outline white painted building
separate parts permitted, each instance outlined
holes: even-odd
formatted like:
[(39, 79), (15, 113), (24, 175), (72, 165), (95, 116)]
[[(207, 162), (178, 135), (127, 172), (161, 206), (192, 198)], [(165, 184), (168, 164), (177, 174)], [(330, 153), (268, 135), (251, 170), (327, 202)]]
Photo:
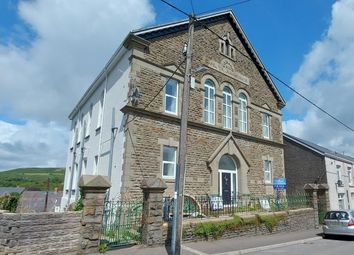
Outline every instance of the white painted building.
[(129, 58), (133, 52), (129, 49), (130, 35), (124, 40), (125, 44), (120, 46), (69, 115), (69, 119), (72, 121), (69, 148), (67, 154), (67, 158), (65, 178), (61, 206), (62, 209), (76, 200), (79, 195), (78, 181), (81, 174), (96, 175), (105, 175), (110, 177), (115, 182), (110, 191), (110, 197), (113, 198), (118, 195), (121, 185), (121, 181), (125, 136), (122, 127), (123, 118), (124, 114), (120, 110), (128, 101), (128, 87), (130, 68)]
[(323, 183), (328, 185), (329, 189), (328, 191), (329, 195), (330, 208), (333, 210), (338, 209), (354, 209), (354, 158), (344, 154), (335, 152), (313, 143), (293, 136), (288, 134), (284, 134), (284, 145), (285, 173), (288, 183), (288, 189), (291, 193), (302, 192), (305, 184), (310, 183)]

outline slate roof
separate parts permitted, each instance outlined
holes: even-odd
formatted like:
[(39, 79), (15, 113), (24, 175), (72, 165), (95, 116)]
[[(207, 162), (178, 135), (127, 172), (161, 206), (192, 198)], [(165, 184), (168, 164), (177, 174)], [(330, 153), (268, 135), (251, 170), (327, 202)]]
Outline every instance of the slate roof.
[(323, 156), (324, 156), (345, 161), (352, 163), (354, 163), (354, 158), (347, 155), (341, 154), (316, 144), (311, 142), (294, 136), (284, 133), (283, 134), (284, 138), (286, 138), (311, 150)]
[(0, 187), (0, 196), (2, 196), (6, 194), (13, 193), (13, 192), (21, 194), (22, 193), (25, 191), (25, 188), (19, 187)]
[[(22, 193), (17, 210), (17, 212), (26, 213), (42, 212), (44, 211), (45, 201), (46, 192), (44, 191), (26, 191)], [(62, 198), (62, 192), (55, 192), (51, 191), (49, 192), (48, 193), (48, 204), (47, 208), (48, 208), (47, 212), (54, 212), (56, 206), (60, 206), (61, 196)]]

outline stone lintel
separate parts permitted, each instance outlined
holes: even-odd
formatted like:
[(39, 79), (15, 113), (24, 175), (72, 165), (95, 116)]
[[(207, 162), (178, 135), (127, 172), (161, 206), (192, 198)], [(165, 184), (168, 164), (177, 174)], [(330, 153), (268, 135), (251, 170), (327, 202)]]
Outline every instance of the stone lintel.
[(143, 180), (140, 187), (145, 192), (159, 193), (164, 192), (165, 189), (167, 189), (167, 186), (165, 182), (160, 178), (156, 177), (153, 177), (144, 179)]
[(83, 175), (80, 177), (79, 186), (79, 187), (85, 191), (85, 192), (100, 193), (104, 193), (107, 189), (111, 187), (111, 183), (108, 178), (107, 176), (95, 175)]

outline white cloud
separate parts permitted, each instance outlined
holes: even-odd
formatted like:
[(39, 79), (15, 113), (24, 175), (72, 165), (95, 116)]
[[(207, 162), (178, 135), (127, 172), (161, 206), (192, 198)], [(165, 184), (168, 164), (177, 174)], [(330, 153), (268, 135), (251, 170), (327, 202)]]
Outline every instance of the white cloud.
[(10, 109), (13, 116), (20, 118), (30, 118), (47, 121), (55, 120), (56, 122), (63, 123), (76, 102), (90, 84), (130, 30), (151, 23), (154, 19), (154, 13), (152, 7), (147, 0), (133, 0), (121, 2), (116, 0), (64, 0), (58, 1), (37, 0), (20, 2), (18, 8), (19, 15), (37, 35), (29, 47), (18, 47), (12, 44), (8, 45), (0, 45), (0, 68), (1, 72), (0, 81), (1, 86), (0, 103), (0, 112)]
[[(332, 9), (332, 19), (329, 27), (322, 39), (314, 43), (310, 52), (306, 55), (302, 64), (297, 72), (292, 76), (292, 86), (323, 108), (354, 129), (354, 115), (353, 113), (354, 105), (354, 34), (351, 28), (354, 23), (354, 0), (342, 0), (334, 3)], [(294, 113), (303, 114), (305, 117), (295, 120), (284, 121), (284, 131), (309, 140), (337, 151), (349, 153), (354, 157), (354, 133), (343, 127), (296, 96), (294, 96), (288, 103), (289, 110)]]
[[(21, 165), (31, 166), (32, 163), (38, 165), (42, 159), (44, 166), (48, 161), (40, 155), (31, 154), (31, 147), (36, 153), (40, 151), (41, 146), (46, 146), (46, 150), (58, 152), (57, 158), (53, 153), (54, 162), (64, 166), (65, 146), (59, 146), (62, 150), (52, 149), (48, 147), (58, 147), (61, 142), (54, 137), (65, 129), (68, 124), (67, 117), (74, 105), (83, 94), (130, 30), (141, 27), (153, 22), (155, 17), (152, 5), (146, 0), (127, 0), (123, 2), (115, 0), (58, 0), (54, 1), (40, 0), (32, 1), (20, 1), (18, 5), (18, 14), (31, 29), (35, 36), (13, 34), (14, 38), (9, 38), (6, 45), (0, 43), (0, 114), (28, 121), (25, 126), (17, 126), (2, 123), (0, 127), (0, 143), (1, 149), (0, 168), (8, 168)], [(36, 122), (44, 133), (45, 128), (48, 140), (39, 143), (43, 134), (36, 132), (31, 127)], [(34, 38), (29, 45), (21, 46), (13, 43), (18, 38)], [(19, 138), (25, 129), (27, 133), (22, 143)], [(15, 154), (22, 150), (23, 154), (14, 162)], [(31, 138), (34, 144), (26, 143)], [(12, 140), (16, 132), (16, 143)]]
[(31, 166), (51, 166), (55, 167), (60, 166), (64, 166), (67, 143), (68, 132), (66, 128), (58, 127), (56, 123), (52, 122), (45, 124), (40, 123), (36, 121), (29, 121), (24, 125), (15, 125), (0, 121), (0, 171), (12, 168)]

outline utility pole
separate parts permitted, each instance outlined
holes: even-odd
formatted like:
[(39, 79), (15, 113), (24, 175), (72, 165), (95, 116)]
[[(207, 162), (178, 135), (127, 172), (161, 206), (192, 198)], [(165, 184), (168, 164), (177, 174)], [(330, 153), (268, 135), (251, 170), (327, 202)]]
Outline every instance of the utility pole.
[(47, 189), (45, 198), (44, 211), (45, 212), (49, 211), (48, 210), (48, 197), (49, 189), (50, 179), (48, 176), (47, 183)]
[(174, 205), (177, 206), (177, 215), (173, 215), (175, 223), (174, 225), (175, 231), (174, 229), (175, 236), (173, 236), (172, 254), (176, 255), (180, 255), (181, 253), (182, 226), (183, 222), (184, 184), (185, 186), (185, 168), (187, 145), (187, 129), (188, 113), (190, 92), (191, 70), (192, 51), (192, 47), (194, 27), (194, 15), (190, 15), (189, 20), (188, 41), (186, 59), (186, 63), (182, 102), (181, 123), (180, 129), (179, 150), (178, 167), (179, 169), (175, 184), (176, 186), (177, 196), (175, 196), (175, 200), (177, 197), (177, 203)]

